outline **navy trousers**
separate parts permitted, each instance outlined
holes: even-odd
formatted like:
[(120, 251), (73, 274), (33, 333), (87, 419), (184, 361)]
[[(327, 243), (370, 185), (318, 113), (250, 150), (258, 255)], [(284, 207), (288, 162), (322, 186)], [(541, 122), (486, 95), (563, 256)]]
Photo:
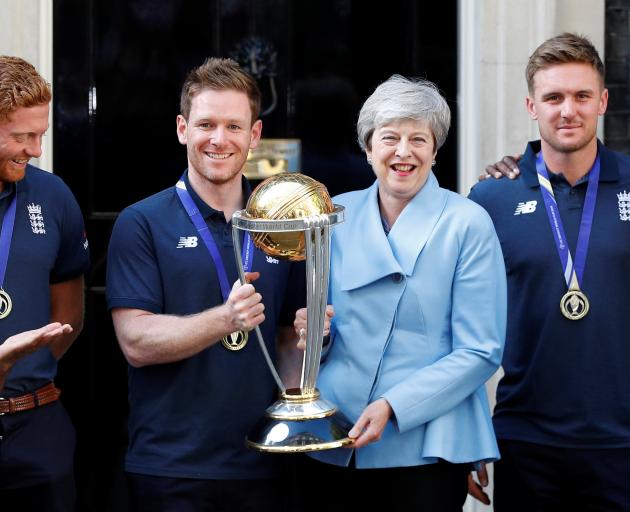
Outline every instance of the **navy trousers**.
[(164, 477), (127, 473), (129, 489), (129, 512), (276, 512), (284, 510), (283, 499), (279, 489), (280, 484), (278, 480), (272, 479), (248, 480), (212, 480)]
[(569, 511), (592, 512), (630, 512), (630, 448), (590, 449), (562, 448), (517, 441), (499, 440), (501, 459), (494, 464), (494, 512), (554, 512)]
[(75, 488), (73, 470), (73, 465), (75, 446), (75, 430), (61, 403), (58, 401), (47, 405), (27, 411), (0, 416), (0, 509), (4, 512), (73, 512), (75, 503)]
[(297, 465), (295, 484), (298, 490), (294, 500), (293, 510), (301, 512), (341, 512), (377, 510), (382, 508), (390, 512), (426, 511), (431, 512), (461, 512), (467, 495), (467, 477), (471, 469), (471, 464), (453, 464), (445, 461), (421, 466), (371, 469), (357, 469), (353, 467), (342, 467), (318, 462), (304, 455)]

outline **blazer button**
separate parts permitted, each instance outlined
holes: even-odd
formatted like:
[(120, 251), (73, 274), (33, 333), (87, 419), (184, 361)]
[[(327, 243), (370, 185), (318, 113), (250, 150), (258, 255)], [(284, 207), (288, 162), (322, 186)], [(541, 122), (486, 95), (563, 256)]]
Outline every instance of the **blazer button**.
[(396, 283), (400, 283), (403, 279), (403, 275), (400, 273), (393, 273), (391, 277), (392, 281)]

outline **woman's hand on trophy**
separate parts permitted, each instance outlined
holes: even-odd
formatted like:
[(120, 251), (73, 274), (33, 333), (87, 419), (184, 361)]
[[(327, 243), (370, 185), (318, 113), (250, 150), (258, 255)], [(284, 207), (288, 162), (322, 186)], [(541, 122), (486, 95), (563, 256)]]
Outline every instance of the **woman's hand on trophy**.
[[(295, 331), (298, 336), (298, 342), (297, 347), (302, 350), (306, 349), (307, 318), (307, 308), (302, 308), (297, 310), (294, 322)], [(326, 308), (324, 320), (324, 327), (323, 336), (329, 336), (331, 321), (335, 314), (333, 305), (327, 305)]]
[(239, 280), (235, 282), (225, 304), (227, 311), (227, 321), (229, 325), (230, 332), (234, 332), (239, 330), (246, 331), (250, 331), (264, 321), (265, 317), (261, 294), (257, 292), (251, 283), (258, 279), (261, 273), (256, 272), (250, 272), (245, 274), (246, 280), (246, 284), (242, 284)]
[(353, 439), (353, 443), (347, 447), (351, 448), (360, 448), (380, 439), (383, 431), (393, 412), (391, 407), (385, 398), (379, 398), (366, 407), (357, 421), (347, 435)]

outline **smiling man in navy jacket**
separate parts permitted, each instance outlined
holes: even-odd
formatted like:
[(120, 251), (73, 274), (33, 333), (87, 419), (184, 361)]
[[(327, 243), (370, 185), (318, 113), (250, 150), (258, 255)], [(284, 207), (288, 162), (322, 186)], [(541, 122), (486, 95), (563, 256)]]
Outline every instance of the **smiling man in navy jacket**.
[(302, 298), (292, 301), (304, 282), (303, 266), (271, 258), (252, 247), (246, 254), (251, 255), (251, 283), (232, 285), (238, 278), (231, 231), (232, 212), (243, 208), (252, 189), (242, 173), (249, 149), (256, 147), (261, 135), (260, 92), (254, 79), (232, 60), (212, 58), (190, 72), (182, 89), (180, 114), (177, 118), (177, 137), (186, 148), (188, 167), (174, 185), (125, 209), (116, 221), (108, 251), (107, 295), (118, 340), (129, 363), (129, 446), (125, 467), (130, 485), (131, 508), (136, 511), (278, 510), (282, 503), (275, 457), (246, 449), (245, 437), (276, 397), (276, 385), (250, 330), (259, 325), (271, 357), (299, 353), (294, 346), (293, 318)]

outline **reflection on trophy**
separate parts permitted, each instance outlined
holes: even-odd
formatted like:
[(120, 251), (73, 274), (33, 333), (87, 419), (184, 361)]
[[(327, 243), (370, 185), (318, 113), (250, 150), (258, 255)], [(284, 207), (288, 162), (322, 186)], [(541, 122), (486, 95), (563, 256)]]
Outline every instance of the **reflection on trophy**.
[(263, 181), (252, 193), (245, 210), (236, 211), (232, 217), (234, 248), (241, 278), (244, 283), (244, 275), (238, 230), (250, 231), (255, 246), (272, 257), (297, 261), (306, 260), (307, 290), (307, 315), (306, 350), (303, 358), (300, 388), (285, 389), (267, 352), (260, 330), (256, 327), (256, 335), (268, 365), (281, 392), (281, 398), (267, 409), (265, 416), (248, 436), (247, 442), (250, 447), (267, 452), (302, 452), (335, 448), (351, 443), (346, 433), (351, 426), (337, 411), (337, 407), (321, 398), (316, 386), (322, 349), (325, 312), (328, 290), (329, 268), (330, 226), (343, 221), (344, 207), (333, 205), (325, 187), (311, 178), (297, 173), (282, 173)]

